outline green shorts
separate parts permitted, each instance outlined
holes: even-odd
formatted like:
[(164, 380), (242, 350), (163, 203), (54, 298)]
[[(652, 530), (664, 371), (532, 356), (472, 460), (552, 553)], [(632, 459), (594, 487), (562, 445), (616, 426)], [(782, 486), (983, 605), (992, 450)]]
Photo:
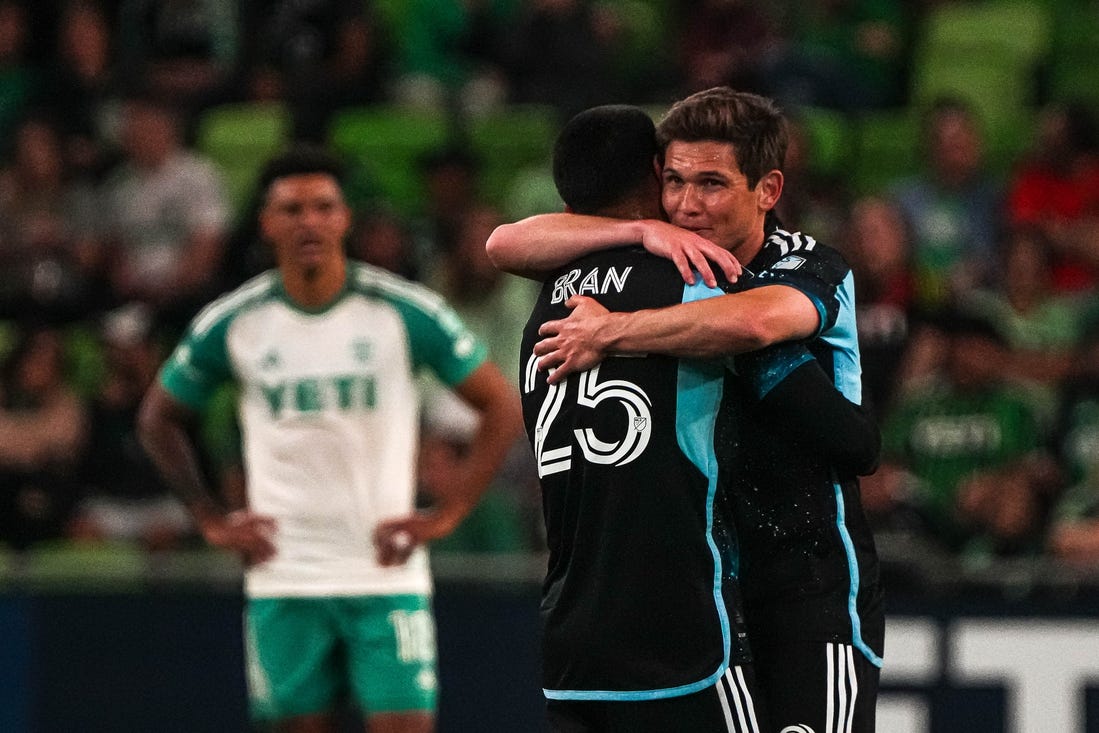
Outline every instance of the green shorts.
[(333, 710), (348, 697), (359, 705), (366, 714), (409, 711), (435, 712), (437, 694), (435, 626), (429, 597), (416, 595), (249, 599), (245, 616), (247, 675), (252, 717), (269, 720)]

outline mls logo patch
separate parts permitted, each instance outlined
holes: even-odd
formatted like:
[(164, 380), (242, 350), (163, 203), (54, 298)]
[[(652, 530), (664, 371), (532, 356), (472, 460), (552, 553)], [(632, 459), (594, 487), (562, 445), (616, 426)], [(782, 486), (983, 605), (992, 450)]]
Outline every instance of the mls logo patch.
[(788, 255), (774, 264), (771, 268), (773, 270), (795, 270), (799, 268), (807, 261), (802, 257), (795, 255)]

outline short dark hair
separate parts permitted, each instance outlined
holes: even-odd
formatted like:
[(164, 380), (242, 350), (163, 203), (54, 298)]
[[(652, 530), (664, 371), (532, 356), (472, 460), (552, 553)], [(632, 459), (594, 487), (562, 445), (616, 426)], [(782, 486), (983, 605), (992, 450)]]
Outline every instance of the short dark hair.
[(276, 180), (287, 176), (317, 174), (331, 175), (342, 188), (346, 170), (341, 160), (327, 149), (319, 145), (301, 143), (292, 147), (272, 158), (266, 163), (260, 174), (258, 182), (258, 192), (265, 197), (272, 183)]
[(555, 186), (564, 203), (577, 213), (592, 214), (621, 203), (642, 189), (651, 177), (655, 180), (654, 161), (659, 151), (656, 141), (655, 125), (651, 117), (641, 108), (630, 105), (603, 105), (580, 112), (566, 123), (556, 139), (553, 151), (553, 175)]
[(765, 174), (773, 170), (781, 170), (784, 163), (789, 135), (787, 124), (782, 112), (774, 101), (766, 97), (721, 86), (697, 92), (675, 103), (662, 118), (657, 127), (658, 142), (663, 150), (672, 141), (690, 142), (711, 141), (730, 143), (733, 147), (739, 169), (746, 176), (748, 187), (752, 190)]

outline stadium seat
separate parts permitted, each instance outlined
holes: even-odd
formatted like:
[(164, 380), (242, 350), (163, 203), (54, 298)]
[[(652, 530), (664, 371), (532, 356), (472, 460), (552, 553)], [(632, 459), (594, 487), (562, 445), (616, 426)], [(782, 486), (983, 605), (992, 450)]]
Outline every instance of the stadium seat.
[(1036, 105), (1036, 70), (1016, 64), (1003, 53), (992, 50), (975, 57), (972, 51), (954, 50), (941, 52), (924, 60), (914, 71), (913, 103), (919, 106), (928, 105), (938, 98), (946, 96), (962, 99), (971, 105), (991, 131), (1000, 126), (1015, 126), (1022, 119), (1027, 117)]
[(1049, 50), (1052, 25), (1049, 10), (1041, 4), (1026, 0), (975, 0), (967, 2), (938, 3), (928, 14), (917, 32), (917, 55), (927, 57), (949, 49), (968, 49), (975, 54), (991, 49), (1006, 53), (1018, 61), (1028, 64), (1038, 63)]
[(540, 105), (519, 105), (513, 104), (471, 117), (468, 122), (469, 142), (481, 165), (481, 179), (482, 193), (489, 201), (502, 206), (509, 196), (509, 188), (517, 172), (529, 166), (543, 165), (549, 168), (553, 145), (559, 126), (558, 116), (553, 108)]
[(387, 104), (345, 108), (336, 113), (329, 127), (328, 140), (333, 149), (345, 159), (355, 175), (363, 177), (349, 195), (353, 203), (360, 203), (359, 199), (381, 197), (404, 216), (415, 214), (420, 210), (424, 198), (419, 167), (420, 158), (428, 152), (442, 147), (450, 141), (450, 126), (447, 117), (431, 110)]
[(942, 96), (953, 96), (969, 102), (988, 126), (990, 140), (995, 138), (1000, 127), (1017, 128), (1038, 104), (1040, 71), (1049, 52), (1052, 27), (1048, 9), (1040, 4), (1018, 0), (977, 0), (973, 2), (939, 4), (927, 15), (917, 32), (913, 54), (910, 101), (918, 106), (923, 106)]
[(851, 190), (858, 195), (867, 195), (881, 193), (892, 183), (902, 177), (915, 173), (919, 168), (919, 150), (920, 120), (915, 110), (903, 110), (869, 113), (855, 120), (853, 124), (853, 153), (851, 165)]
[(810, 168), (814, 173), (826, 175), (844, 175), (851, 157), (852, 137), (851, 126), (847, 116), (838, 111), (814, 107), (801, 107), (791, 113), (791, 117), (800, 121), (806, 133), (811, 153), (809, 163)]
[(1063, 101), (1077, 100), (1089, 104), (1099, 115), (1099, 79), (1094, 68), (1095, 61), (1099, 56), (1099, 4), (1076, 0), (1064, 0), (1055, 7), (1052, 51), (1049, 68), (1049, 97), (1054, 100)]
[(205, 111), (198, 120), (195, 143), (197, 150), (211, 159), (223, 174), (227, 196), (235, 214), (240, 217), (247, 208), (260, 170), (268, 158), (282, 149), (290, 140), (292, 133), (291, 117), (284, 105), (276, 103), (252, 103), (246, 102), (218, 106)]

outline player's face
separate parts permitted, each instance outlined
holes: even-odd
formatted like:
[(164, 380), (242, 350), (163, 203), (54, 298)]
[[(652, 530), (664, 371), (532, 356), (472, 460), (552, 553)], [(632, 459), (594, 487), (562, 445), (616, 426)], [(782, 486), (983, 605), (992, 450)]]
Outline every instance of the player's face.
[(260, 222), (263, 235), (272, 244), (278, 265), (306, 269), (315, 269), (329, 262), (343, 258), (343, 242), (350, 226), (351, 216), (338, 184), (332, 176), (320, 173), (288, 176), (274, 180), (269, 189), (266, 203), (261, 213)]
[(666, 147), (662, 178), (663, 187), (662, 202), (671, 223), (696, 233), (736, 254), (744, 253), (754, 255), (754, 249), (762, 243), (764, 216), (777, 200), (781, 187), (781, 173), (773, 171), (758, 182), (755, 189), (749, 189), (746, 176), (740, 171), (732, 144), (714, 141), (683, 142), (674, 140)]

